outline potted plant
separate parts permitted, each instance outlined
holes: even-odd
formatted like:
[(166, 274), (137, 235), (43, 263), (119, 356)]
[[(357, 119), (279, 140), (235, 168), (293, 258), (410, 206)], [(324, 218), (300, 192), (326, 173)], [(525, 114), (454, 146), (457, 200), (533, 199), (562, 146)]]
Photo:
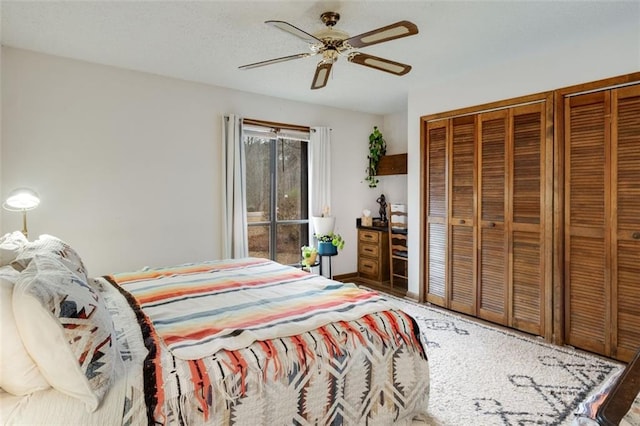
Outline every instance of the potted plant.
[(343, 248), (345, 243), (341, 235), (333, 233), (327, 234), (316, 234), (315, 236), (318, 242), (318, 254), (325, 256), (329, 256), (336, 255), (338, 251)]
[(369, 144), (368, 165), (366, 170), (367, 174), (365, 179), (368, 183), (370, 188), (375, 188), (379, 181), (376, 177), (378, 168), (378, 164), (380, 160), (386, 153), (386, 142), (382, 134), (376, 126), (374, 126), (374, 130), (369, 136)]
[(307, 270), (316, 263), (317, 255), (318, 253), (316, 247), (306, 246), (302, 246), (301, 249), (302, 255), (302, 259), (301, 263), (303, 267)]

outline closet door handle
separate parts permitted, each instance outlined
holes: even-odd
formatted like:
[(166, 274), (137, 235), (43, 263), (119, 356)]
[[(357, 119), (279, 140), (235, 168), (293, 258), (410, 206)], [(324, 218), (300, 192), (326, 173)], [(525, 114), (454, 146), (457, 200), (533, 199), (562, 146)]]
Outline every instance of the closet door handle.
[(496, 227), (496, 224), (494, 222), (490, 222), (492, 223), (489, 223), (489, 227), (494, 228)]
[(465, 224), (465, 220), (463, 219), (461, 219), (459, 223), (461, 224)]
[(640, 232), (635, 232), (632, 234), (632, 238), (637, 240), (640, 239)]

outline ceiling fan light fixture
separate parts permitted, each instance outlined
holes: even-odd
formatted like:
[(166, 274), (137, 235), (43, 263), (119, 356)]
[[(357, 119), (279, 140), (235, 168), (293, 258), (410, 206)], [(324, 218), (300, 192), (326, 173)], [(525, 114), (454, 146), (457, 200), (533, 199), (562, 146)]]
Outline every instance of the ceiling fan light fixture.
[(312, 91), (326, 86), (332, 67), (340, 55), (345, 56), (349, 62), (361, 65), (400, 76), (407, 73), (412, 69), (409, 65), (355, 51), (352, 50), (413, 35), (419, 33), (416, 25), (409, 21), (401, 21), (351, 37), (344, 31), (334, 28), (340, 18), (339, 13), (329, 11), (323, 13), (320, 17), (326, 28), (314, 34), (309, 33), (287, 22), (278, 20), (270, 20), (265, 23), (290, 34), (308, 43), (310, 52), (287, 56), (240, 66), (239, 69), (249, 69), (311, 56), (322, 53), (322, 58), (317, 65), (311, 86)]
[(338, 54), (339, 54), (337, 50), (329, 49), (326, 50), (322, 52), (323, 58), (322, 62), (328, 64), (332, 64), (336, 62), (338, 58)]
[(345, 40), (349, 38), (349, 34), (341, 30), (329, 27), (314, 33), (315, 37), (325, 42), (334, 41), (341, 41)]

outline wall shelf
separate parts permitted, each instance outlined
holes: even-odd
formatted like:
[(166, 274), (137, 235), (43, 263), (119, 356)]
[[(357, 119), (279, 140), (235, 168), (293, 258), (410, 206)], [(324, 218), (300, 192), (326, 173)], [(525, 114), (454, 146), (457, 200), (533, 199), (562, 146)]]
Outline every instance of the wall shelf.
[(407, 174), (407, 155), (405, 152), (404, 154), (388, 155), (383, 156), (380, 160), (378, 167), (377, 176), (391, 175), (396, 175)]

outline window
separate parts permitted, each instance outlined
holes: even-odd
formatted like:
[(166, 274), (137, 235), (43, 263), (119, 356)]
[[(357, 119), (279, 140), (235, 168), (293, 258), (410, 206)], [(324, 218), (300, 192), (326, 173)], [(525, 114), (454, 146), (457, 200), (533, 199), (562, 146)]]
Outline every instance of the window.
[(294, 264), (300, 261), (300, 248), (309, 243), (308, 190), (308, 142), (309, 132), (277, 129), (249, 124), (246, 119), (243, 128), (243, 142), (245, 146), (246, 162), (246, 188), (249, 256), (268, 258), (284, 264)]

